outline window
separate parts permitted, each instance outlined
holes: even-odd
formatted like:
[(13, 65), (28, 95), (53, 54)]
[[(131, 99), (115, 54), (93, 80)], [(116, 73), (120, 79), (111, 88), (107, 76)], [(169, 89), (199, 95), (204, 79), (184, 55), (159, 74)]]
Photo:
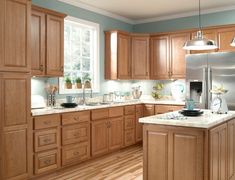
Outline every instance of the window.
[[(77, 78), (80, 78), (82, 83), (88, 79), (92, 80), (91, 81), (93, 92), (99, 92), (99, 26), (98, 24), (71, 17), (66, 17), (64, 25), (64, 77), (59, 79), (59, 93), (61, 94), (82, 93), (82, 89), (76, 88), (75, 83)], [(73, 85), (71, 89), (65, 86), (65, 79), (70, 79)]]

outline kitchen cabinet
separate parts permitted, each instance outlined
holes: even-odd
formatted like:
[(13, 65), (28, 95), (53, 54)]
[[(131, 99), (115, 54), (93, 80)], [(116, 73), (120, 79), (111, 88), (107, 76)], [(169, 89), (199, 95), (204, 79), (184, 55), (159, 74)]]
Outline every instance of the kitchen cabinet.
[(190, 39), (190, 33), (173, 33), (169, 35), (167, 35), (169, 34), (153, 36), (151, 38), (151, 65), (150, 63), (151, 69), (151, 76), (150, 74), (151, 79), (174, 79), (185, 78), (186, 65), (185, 62), (185, 55), (188, 53), (182, 48), (185, 42)]
[(63, 76), (64, 56), (64, 19), (66, 15), (61, 13), (56, 12), (46, 9), (35, 6), (32, 6), (31, 21), (31, 35), (32, 53), (31, 57), (32, 61), (31, 70), (32, 68), (32, 75), (45, 76)]
[[(228, 148), (227, 141), (227, 134), (228, 130), (227, 127), (227, 123), (225, 123), (221, 125), (210, 130), (210, 174), (210, 180), (219, 179), (227, 179), (227, 146)], [(230, 136), (232, 132), (230, 130)]]
[(53, 115), (48, 115), (38, 116), (34, 118), (33, 117), (34, 127), (33, 131), (34, 137), (34, 153), (33, 151), (34, 159), (34, 174), (37, 175), (50, 172), (54, 170), (59, 169), (61, 166), (61, 156), (60, 152), (61, 144), (61, 119), (59, 114), (51, 114)]
[(171, 79), (176, 79), (185, 78), (186, 68), (185, 56), (187, 53), (187, 51), (186, 51), (182, 48), (185, 42), (189, 40), (190, 40), (190, 33), (176, 33), (178, 34), (174, 34), (170, 35), (170, 75)]
[(231, 27), (226, 27), (217, 29), (217, 36), (219, 49), (217, 50), (220, 52), (228, 52), (235, 51), (235, 47), (230, 46), (230, 44), (232, 40), (235, 36), (235, 27), (233, 26)]
[(174, 105), (155, 105), (155, 114), (163, 114), (169, 112), (177, 111), (182, 109), (184, 106), (182, 106), (176, 105), (178, 106)]
[(151, 37), (150, 51), (151, 53), (150, 64), (150, 68), (151, 72), (150, 77), (152, 79), (169, 79), (169, 70), (170, 66), (169, 55), (169, 36), (167, 35), (163, 36), (161, 36)]
[[(202, 30), (203, 34), (203, 37), (211, 40), (216, 41), (214, 42), (218, 45), (217, 37), (217, 33), (216, 29), (209, 29), (207, 30)], [(193, 50), (195, 51), (191, 50), (190, 53), (191, 54), (195, 54), (206, 53), (217, 52), (218, 50), (219, 49), (215, 49), (213, 50), (195, 50), (197, 51)], [(193, 32), (191, 38), (192, 39), (194, 39), (196, 36), (196, 32)]]
[(136, 110), (134, 105), (129, 105), (131, 106), (125, 106), (124, 109), (125, 114), (124, 119), (124, 147), (129, 146), (135, 143), (135, 123), (136, 119), (135, 118), (135, 114)]
[(228, 160), (227, 162), (228, 166), (227, 165), (228, 172), (227, 170), (228, 176), (228, 180), (232, 180), (235, 179), (235, 121), (234, 119), (228, 122), (228, 137), (227, 144), (228, 142), (228, 146), (227, 150), (228, 148), (227, 154), (228, 152), (228, 158), (227, 156)]
[(30, 53), (31, 48), (30, 41), (30, 19), (31, 5), (31, 1), (27, 0), (1, 0), (0, 5), (0, 71), (11, 72), (30, 72), (31, 66), (30, 64), (31, 60)]
[(202, 180), (204, 179), (203, 172), (203, 166), (201, 165), (203, 162), (203, 152), (204, 148), (203, 143), (203, 131), (188, 128), (174, 127), (165, 126), (146, 125), (144, 128), (144, 146), (143, 144), (144, 151), (144, 180), (153, 180), (157, 179), (166, 180), (170, 179), (181, 180), (190, 180), (188, 179)]
[(135, 141), (137, 142), (142, 141), (143, 135), (143, 126), (140, 122), (139, 124), (139, 118), (143, 117), (144, 115), (144, 109), (143, 105), (136, 105), (136, 111), (135, 116), (136, 122), (135, 126), (136, 126), (135, 132), (136, 130), (135, 135)]
[(149, 77), (149, 35), (144, 35), (144, 34), (142, 35), (131, 35), (131, 40), (132, 46), (131, 44), (132, 53), (131, 51), (132, 73), (132, 79), (148, 79)]
[(144, 107), (144, 117), (149, 116), (155, 115), (154, 114), (154, 110), (155, 112), (154, 105), (152, 104), (145, 104)]
[[(119, 149), (123, 146), (123, 107), (113, 107), (115, 108), (111, 108), (92, 110), (92, 117), (94, 117), (94, 119), (92, 119), (92, 156), (96, 156), (104, 154), (114, 150)], [(107, 111), (109, 115), (108, 118), (104, 118), (106, 117), (106, 113)], [(93, 114), (100, 114), (99, 118)], [(114, 112), (114, 114), (111, 113)]]
[(0, 74), (0, 107), (1, 111), (0, 116), (1, 121), (0, 122), (0, 179), (26, 179), (30, 176), (31, 168), (31, 145), (30, 141), (31, 137), (30, 112), (30, 96), (31, 92), (30, 87), (30, 76), (26, 74), (8, 73)]

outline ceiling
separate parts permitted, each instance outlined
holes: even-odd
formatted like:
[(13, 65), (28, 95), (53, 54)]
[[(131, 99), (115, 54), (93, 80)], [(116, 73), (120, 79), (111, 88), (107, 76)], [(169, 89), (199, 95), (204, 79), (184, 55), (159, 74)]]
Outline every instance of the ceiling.
[[(67, 0), (66, 3), (72, 2), (82, 5), (82, 4), (86, 6), (91, 8), (100, 10), (104, 12), (105, 11), (108, 13), (122, 17), (134, 21), (138, 21), (155, 18), (161, 18), (169, 16), (174, 17), (172, 16), (182, 15), (186, 16), (192, 14), (190, 15), (197, 13), (198, 9), (198, 0)], [(235, 9), (235, 0), (201, 0), (201, 8), (206, 11), (211, 12), (215, 11), (216, 12), (231, 9)]]

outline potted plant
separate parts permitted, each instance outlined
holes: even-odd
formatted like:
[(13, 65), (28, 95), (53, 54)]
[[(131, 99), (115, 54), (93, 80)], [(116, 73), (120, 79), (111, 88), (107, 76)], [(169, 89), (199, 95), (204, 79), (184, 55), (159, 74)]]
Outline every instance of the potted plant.
[(87, 73), (83, 78), (84, 82), (84, 88), (88, 88), (87, 89), (91, 88), (91, 79)]
[(82, 87), (81, 78), (79, 77), (78, 76), (75, 80), (75, 86), (77, 89), (81, 89)]
[(64, 89), (72, 89), (72, 82), (70, 78), (69, 77), (65, 77), (64, 81), (65, 81), (64, 87), (66, 88)]

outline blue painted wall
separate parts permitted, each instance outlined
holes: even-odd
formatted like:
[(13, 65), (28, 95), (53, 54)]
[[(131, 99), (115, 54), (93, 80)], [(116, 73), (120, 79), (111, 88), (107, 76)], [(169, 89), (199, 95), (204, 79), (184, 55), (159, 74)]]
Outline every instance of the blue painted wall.
[[(146, 32), (150, 33), (159, 32), (167, 32), (181, 30), (186, 29), (197, 28), (198, 26), (198, 16), (190, 16), (192, 17), (187, 17), (174, 19), (161, 21), (134, 25), (133, 27), (133, 31), (136, 32)], [(227, 11), (214, 13), (202, 15), (202, 26), (204, 27), (209, 26), (222, 25), (231, 24), (235, 24), (235, 10), (229, 10), (231, 11)]]

